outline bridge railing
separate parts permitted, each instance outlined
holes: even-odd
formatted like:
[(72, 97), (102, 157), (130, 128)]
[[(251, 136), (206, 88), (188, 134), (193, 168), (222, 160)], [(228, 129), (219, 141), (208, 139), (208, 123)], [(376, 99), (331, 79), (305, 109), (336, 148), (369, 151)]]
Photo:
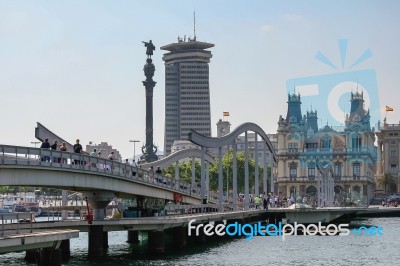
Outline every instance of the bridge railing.
[[(34, 217), (34, 213), (21, 212), (17, 212), (15, 213), (1, 213), (0, 216), (1, 236), (3, 236), (7, 231), (11, 231), (15, 232), (19, 235), (21, 229), (26, 229), (27, 227), (21, 225), (24, 224), (29, 223), (30, 225), (30, 231), (32, 234), (32, 223), (35, 219)], [(7, 226), (7, 225), (11, 224), (12, 226), (11, 227)]]
[(80, 154), (47, 149), (17, 146), (4, 145), (0, 145), (0, 165), (20, 165), (44, 167), (73, 170), (94, 173), (98, 173), (149, 184), (160, 187), (166, 188), (179, 193), (188, 194), (195, 197), (200, 197), (200, 192), (197, 186), (193, 187), (188, 183), (169, 177), (158, 174), (154, 172), (142, 169), (139, 167), (134, 167), (128, 164), (84, 154)]
[(241, 203), (237, 204), (229, 203), (224, 204), (211, 204), (189, 205), (177, 205), (173, 204), (165, 205), (163, 215), (168, 217), (169, 216), (173, 216), (192, 215), (210, 213), (216, 213), (239, 212), (255, 210), (262, 210), (261, 204), (250, 203), (246, 205), (247, 204)]

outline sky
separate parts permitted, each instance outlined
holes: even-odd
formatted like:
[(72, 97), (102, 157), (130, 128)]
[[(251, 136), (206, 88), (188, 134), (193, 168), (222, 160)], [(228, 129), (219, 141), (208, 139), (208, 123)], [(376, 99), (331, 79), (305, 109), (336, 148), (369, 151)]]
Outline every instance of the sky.
[[(276, 133), (279, 115), (286, 116), (288, 89), (302, 94), (302, 111), (318, 110), (320, 126), (344, 124), (332, 118), (350, 111), (348, 89), (364, 91), (369, 95), (371, 112), (379, 114), (370, 122), (373, 126), (386, 115), (388, 123), (399, 123), (400, 117), (400, 74), (400, 37), (398, 33), (400, 22), (400, 1), (347, 1), (335, 0), (329, 1), (217, 0), (185, 1), (181, 0), (125, 1), (27, 1), (1, 0), (0, 5), (0, 119), (1, 123), (0, 144), (32, 146), (35, 125), (39, 122), (72, 144), (78, 137), (84, 145), (91, 141), (95, 143), (106, 141), (121, 152), (123, 158), (132, 158), (134, 145), (129, 140), (141, 140), (140, 145), (136, 145), (136, 154), (145, 140), (145, 91), (143, 86), (146, 51), (142, 41), (152, 40), (156, 47), (153, 58), (156, 69), (154, 79), (157, 83), (154, 89), (154, 144), (162, 150), (164, 143), (165, 78), (162, 57), (164, 52), (158, 48), (177, 41), (178, 36), (193, 37), (193, 11), (196, 13), (196, 40), (216, 44), (211, 50), (213, 56), (210, 63), (210, 91), (212, 134), (216, 137), (216, 124), (224, 112), (230, 112), (228, 119), (234, 128), (247, 121), (260, 125), (268, 133)], [(319, 93), (308, 96), (311, 83), (320, 83)], [(365, 51), (368, 56), (357, 65), (351, 66)], [(324, 83), (333, 79), (339, 84), (326, 89)], [(395, 111), (384, 113), (385, 105), (393, 107)], [(331, 62), (331, 66), (321, 57), (316, 58), (318, 52)], [(336, 97), (331, 97), (330, 91), (335, 91)], [(339, 45), (341, 39), (342, 51)]]

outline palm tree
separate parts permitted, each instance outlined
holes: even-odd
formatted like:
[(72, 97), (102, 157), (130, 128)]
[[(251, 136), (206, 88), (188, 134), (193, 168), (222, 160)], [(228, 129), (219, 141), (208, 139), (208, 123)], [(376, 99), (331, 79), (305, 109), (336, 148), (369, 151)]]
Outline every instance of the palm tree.
[(394, 179), (390, 173), (386, 172), (385, 174), (378, 179), (378, 182), (380, 186), (384, 187), (385, 194), (387, 191), (387, 187), (392, 185), (395, 184), (395, 180)]

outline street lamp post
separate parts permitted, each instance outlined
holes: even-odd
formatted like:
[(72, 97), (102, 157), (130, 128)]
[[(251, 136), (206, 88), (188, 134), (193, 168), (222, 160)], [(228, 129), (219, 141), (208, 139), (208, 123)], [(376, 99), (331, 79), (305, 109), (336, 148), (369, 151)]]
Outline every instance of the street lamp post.
[(35, 145), (35, 149), (37, 145), (38, 144), (42, 142), (39, 141), (33, 141), (30, 143)]
[[(37, 145), (37, 144), (42, 143), (39, 141), (33, 141), (29, 143), (36, 145), (35, 146), (36, 149)], [(36, 158), (36, 155), (34, 155), (33, 158)], [(30, 157), (32, 156), (30, 155), (29, 155)]]
[(137, 142), (141, 142), (138, 140), (129, 140), (129, 142), (133, 142), (134, 146), (134, 159), (133, 157), (134, 161), (136, 156), (135, 149), (135, 145)]

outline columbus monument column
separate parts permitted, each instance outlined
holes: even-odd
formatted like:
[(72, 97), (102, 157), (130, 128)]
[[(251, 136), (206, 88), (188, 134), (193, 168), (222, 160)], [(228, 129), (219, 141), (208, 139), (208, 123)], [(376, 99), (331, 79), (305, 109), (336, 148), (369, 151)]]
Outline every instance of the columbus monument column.
[(142, 82), (145, 87), (146, 93), (146, 141), (145, 146), (142, 147), (142, 151), (143, 155), (140, 157), (140, 161), (145, 162), (151, 162), (159, 160), (157, 154), (156, 156), (157, 148), (153, 144), (153, 90), (156, 83), (153, 79), (154, 74), (155, 70), (155, 67), (152, 61), (151, 57), (155, 48), (151, 40), (148, 42), (143, 42), (145, 47), (147, 48), (146, 52), (147, 56), (146, 63), (143, 70), (146, 77), (146, 80)]

